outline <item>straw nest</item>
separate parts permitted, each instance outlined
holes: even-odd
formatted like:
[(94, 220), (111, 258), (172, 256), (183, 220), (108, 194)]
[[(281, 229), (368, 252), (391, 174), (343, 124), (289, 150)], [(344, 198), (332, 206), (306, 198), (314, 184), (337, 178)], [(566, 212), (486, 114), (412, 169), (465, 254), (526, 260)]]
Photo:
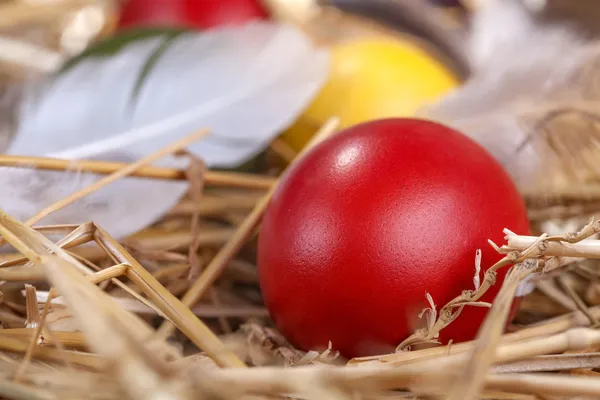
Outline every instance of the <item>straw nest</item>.
[[(523, 238), (506, 230), (506, 243), (489, 244), (506, 256), (490, 270), (477, 290), (466, 290), (449, 304), (427, 309), (427, 327), (399, 344), (397, 352), (365, 359), (343, 360), (333, 351), (305, 353), (292, 347), (273, 327), (261, 299), (254, 262), (254, 243), (257, 227), (283, 166), (301, 157), (276, 141), (267, 152), (263, 175), (208, 171), (198, 159), (185, 171), (150, 166), (156, 159), (178, 152), (207, 133), (203, 130), (133, 164), (94, 161), (78, 163), (81, 169), (105, 175), (101, 181), (39, 213), (26, 222), (17, 221), (0, 210), (0, 239), (13, 252), (0, 254), (0, 397), (10, 399), (253, 399), (264, 398), (359, 399), (439, 398), (462, 399), (544, 399), (597, 397), (600, 392), (600, 333), (597, 329), (600, 316), (600, 270), (595, 260), (600, 258), (599, 221), (589, 218), (597, 211), (599, 191), (593, 179), (579, 180), (577, 185), (551, 185), (551, 190), (526, 193), (531, 219), (539, 226), (560, 230), (558, 223), (570, 222), (575, 227), (573, 232)], [(97, 189), (126, 176), (141, 176), (154, 179), (190, 180), (189, 195), (157, 224), (119, 243), (93, 221), (79, 226), (35, 226), (44, 216)], [(475, 341), (445, 346), (425, 346), (466, 307), (473, 305), (494, 282), (494, 270), (512, 268)], [(524, 299), (517, 317), (507, 334), (502, 331), (518, 283), (532, 275), (538, 289)], [(66, 160), (1, 156), (0, 165), (60, 170), (74, 167)], [(336, 118), (324, 123), (313, 144), (336, 131)], [(569, 152), (569, 160), (582, 160)], [(595, 127), (596, 116), (586, 127)]]

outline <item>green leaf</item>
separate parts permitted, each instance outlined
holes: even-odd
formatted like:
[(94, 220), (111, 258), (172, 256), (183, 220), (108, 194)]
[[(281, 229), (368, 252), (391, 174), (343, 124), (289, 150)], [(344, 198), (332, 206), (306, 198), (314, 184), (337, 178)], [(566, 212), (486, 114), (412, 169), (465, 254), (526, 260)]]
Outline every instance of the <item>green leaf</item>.
[(143, 85), (145, 79), (149, 74), (160, 58), (168, 48), (173, 41), (182, 34), (186, 32), (183, 31), (179, 31), (175, 32), (165, 33), (165, 39), (162, 44), (158, 47), (148, 59), (143, 68), (140, 75), (137, 80), (133, 91), (131, 100), (131, 104), (133, 104), (137, 98), (140, 90)]
[(82, 61), (94, 57), (107, 57), (115, 54), (126, 46), (134, 42), (157, 36), (165, 36), (167, 39), (189, 31), (191, 30), (181, 28), (159, 27), (148, 27), (146, 28), (137, 28), (128, 30), (114, 36), (109, 37), (92, 45), (81, 53), (67, 61), (58, 73), (62, 74)]
[(93, 45), (78, 55), (67, 61), (58, 73), (61, 74), (66, 72), (82, 61), (96, 57), (110, 57), (123, 49), (128, 45), (138, 41), (144, 40), (149, 38), (162, 36), (164, 40), (158, 48), (153, 52), (144, 65), (136, 81), (131, 97), (130, 106), (133, 106), (142, 87), (145, 79), (172, 42), (181, 35), (192, 30), (182, 28), (160, 27), (147, 27), (145, 28), (135, 28), (125, 31), (121, 34), (110, 37)]

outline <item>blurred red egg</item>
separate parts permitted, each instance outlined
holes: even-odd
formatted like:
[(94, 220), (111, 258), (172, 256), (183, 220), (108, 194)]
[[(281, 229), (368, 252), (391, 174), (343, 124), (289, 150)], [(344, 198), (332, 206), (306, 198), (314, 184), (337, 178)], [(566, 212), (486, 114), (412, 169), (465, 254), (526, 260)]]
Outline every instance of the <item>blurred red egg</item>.
[(135, 27), (147, 27), (151, 26), (189, 28), (202, 30), (222, 25), (242, 24), (252, 20), (268, 18), (268, 14), (259, 0), (126, 0), (123, 5), (120, 12), (119, 29)]
[[(482, 273), (501, 258), (488, 244), (487, 239), (502, 243), (504, 227), (520, 234), (529, 234), (529, 224), (524, 204), (518, 191), (501, 165), (481, 146), (461, 133), (436, 123), (413, 119), (385, 119), (355, 125), (320, 144), (289, 170), (274, 195), (263, 218), (258, 245), (258, 264), (261, 287), (268, 310), (281, 332), (295, 345), (305, 350), (326, 348), (329, 342), (346, 357), (362, 356), (391, 351), (417, 328), (419, 312), (427, 306), (426, 293), (431, 295), (438, 309), (466, 289), (473, 289), (476, 249), (482, 249)], [(440, 333), (440, 340), (444, 343), (451, 339), (457, 342), (473, 339), (489, 309), (466, 307), (458, 319)], [(499, 290), (506, 273), (505, 268), (498, 273), (497, 282), (481, 300), (491, 302)]]

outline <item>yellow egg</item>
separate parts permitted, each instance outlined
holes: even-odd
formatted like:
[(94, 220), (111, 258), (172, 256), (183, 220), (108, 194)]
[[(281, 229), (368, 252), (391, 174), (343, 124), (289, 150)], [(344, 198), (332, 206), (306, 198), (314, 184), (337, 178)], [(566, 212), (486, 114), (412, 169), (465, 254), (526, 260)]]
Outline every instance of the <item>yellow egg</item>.
[(440, 62), (423, 50), (410, 42), (384, 38), (369, 38), (338, 44), (332, 48), (329, 79), (317, 96), (292, 127), (282, 134), (281, 139), (290, 145), (294, 150), (299, 151), (321, 125), (331, 116), (338, 116), (341, 121), (341, 129), (361, 122), (388, 117), (410, 117), (421, 107), (437, 99), (459, 84), (458, 79)]

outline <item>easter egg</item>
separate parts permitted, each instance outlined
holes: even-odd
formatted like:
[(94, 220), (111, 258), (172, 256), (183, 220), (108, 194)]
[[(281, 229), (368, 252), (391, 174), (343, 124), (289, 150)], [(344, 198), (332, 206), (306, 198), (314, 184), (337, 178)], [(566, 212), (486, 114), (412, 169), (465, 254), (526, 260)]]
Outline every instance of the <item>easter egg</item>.
[(132, 0), (126, 0), (123, 5), (120, 12), (119, 27), (121, 29), (144, 26), (179, 27), (198, 29), (202, 30), (226, 24), (241, 24), (256, 19), (265, 19), (269, 16), (259, 0)]
[[(502, 243), (504, 227), (523, 235), (529, 234), (529, 224), (524, 203), (512, 180), (499, 163), (480, 145), (461, 133), (437, 123), (417, 119), (391, 118), (362, 123), (342, 131), (313, 148), (286, 173), (268, 205), (259, 234), (257, 260), (261, 288), (267, 308), (280, 331), (295, 345), (304, 350), (323, 350), (329, 343), (345, 357), (366, 356), (391, 351), (424, 323), (417, 317), (421, 310), (429, 306), (426, 299), (427, 292), (439, 308), (466, 290), (474, 290), (475, 258), (477, 249), (482, 251), (481, 274), (502, 257), (488, 245), (488, 239)], [(474, 338), (489, 309), (478, 307), (465, 307), (461, 315), (439, 334), (442, 343), (467, 341)], [(499, 271), (496, 282), (480, 301), (492, 302), (506, 274), (506, 268)]]
[(331, 49), (330, 71), (328, 80), (317, 96), (292, 126), (280, 137), (298, 152), (321, 125), (333, 115), (340, 118), (342, 128), (371, 120), (392, 117), (412, 117), (418, 109), (434, 101), (452, 89), (458, 86), (459, 82), (452, 72), (426, 52), (407, 40), (399, 40), (383, 37), (364, 38), (338, 44)]

